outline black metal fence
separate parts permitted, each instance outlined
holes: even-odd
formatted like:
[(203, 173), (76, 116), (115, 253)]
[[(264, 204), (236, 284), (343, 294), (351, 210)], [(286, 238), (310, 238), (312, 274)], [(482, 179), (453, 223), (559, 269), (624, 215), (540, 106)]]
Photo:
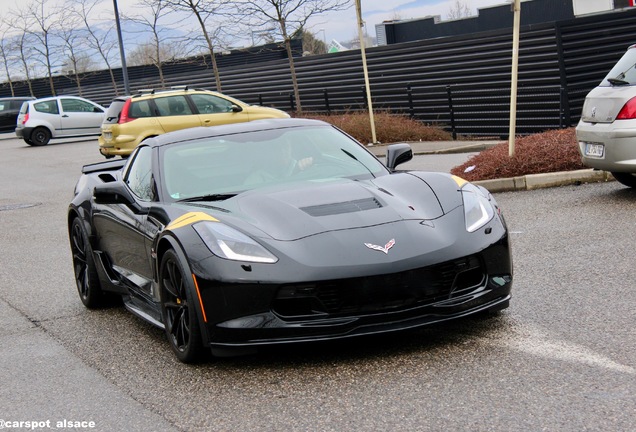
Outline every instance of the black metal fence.
[[(425, 123), (442, 126), (456, 135), (478, 137), (508, 137), (512, 42), (511, 29), (502, 30), (377, 47), (366, 50), (374, 108), (409, 115)], [(517, 115), (517, 133), (525, 134), (574, 125), (578, 120), (585, 95), (600, 81), (630, 44), (636, 42), (636, 8), (629, 9), (565, 21), (522, 27), (520, 40)], [(302, 104), (305, 111), (336, 112), (364, 109), (366, 103), (360, 51), (355, 50), (317, 56), (295, 58)], [(272, 49), (265, 61), (258, 61), (257, 53), (242, 57), (240, 62), (231, 63), (229, 55), (219, 64), (224, 92), (247, 102), (293, 111), (292, 84), (287, 61)], [(209, 61), (202, 59), (197, 64), (192, 61), (166, 65), (164, 71), (168, 85), (190, 85), (214, 89), (214, 79)], [(104, 72), (85, 78), (82, 95), (103, 104), (108, 104), (114, 92)], [(136, 89), (158, 86), (158, 76), (151, 66), (131, 74), (131, 88)], [(56, 77), (58, 93), (77, 94), (77, 89), (68, 77)], [(44, 96), (48, 88), (45, 82), (39, 84), (37, 96)], [(18, 88), (19, 94), (29, 94), (21, 82)], [(8, 95), (8, 88), (2, 87), (0, 96)]]

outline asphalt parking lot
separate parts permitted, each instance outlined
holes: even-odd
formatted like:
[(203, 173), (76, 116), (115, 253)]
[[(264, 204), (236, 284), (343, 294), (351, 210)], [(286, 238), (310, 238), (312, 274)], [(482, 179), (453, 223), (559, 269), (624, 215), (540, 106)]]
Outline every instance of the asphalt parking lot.
[[(66, 209), (82, 164), (102, 161), (95, 139), (54, 142), (45, 147), (29, 147), (17, 139), (0, 139), (0, 220), (4, 229), (0, 242), (0, 409), (0, 428), (11, 428), (14, 422), (38, 421), (37, 430), (49, 430), (46, 421), (95, 422), (76, 425), (75, 430), (180, 431), (372, 431), (381, 430), (542, 431), (631, 431), (636, 429), (636, 302), (633, 263), (636, 193), (614, 181), (494, 194), (508, 220), (513, 245), (515, 277), (511, 307), (495, 319), (470, 318), (387, 336), (357, 339), (352, 341), (272, 348), (254, 356), (216, 360), (197, 366), (180, 365), (174, 358), (162, 332), (130, 315), (121, 307), (97, 311), (86, 311), (76, 294), (65, 223)], [(443, 169), (468, 155), (434, 160), (432, 169)]]

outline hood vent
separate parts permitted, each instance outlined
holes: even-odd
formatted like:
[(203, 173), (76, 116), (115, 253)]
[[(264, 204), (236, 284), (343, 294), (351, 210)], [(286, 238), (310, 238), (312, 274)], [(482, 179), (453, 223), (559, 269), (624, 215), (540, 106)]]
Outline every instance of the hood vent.
[(334, 215), (357, 212), (367, 210), (381, 208), (382, 204), (375, 198), (365, 198), (346, 202), (325, 204), (321, 205), (311, 206), (301, 208), (301, 210), (313, 217)]

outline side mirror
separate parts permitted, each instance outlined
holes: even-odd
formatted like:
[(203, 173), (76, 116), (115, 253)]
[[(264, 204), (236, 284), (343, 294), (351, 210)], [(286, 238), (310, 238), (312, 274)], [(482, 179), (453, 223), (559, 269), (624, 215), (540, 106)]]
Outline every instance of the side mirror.
[(235, 104), (232, 104), (232, 112), (237, 113), (243, 111), (243, 109), (239, 106)]
[(386, 158), (386, 165), (390, 170), (394, 170), (399, 165), (409, 161), (413, 158), (413, 153), (411, 148), (409, 144), (403, 143), (398, 144), (392, 144), (387, 147)]
[(119, 204), (127, 206), (137, 213), (144, 213), (144, 208), (139, 205), (127, 187), (121, 182), (117, 181), (117, 182), (106, 183), (95, 186), (93, 192), (93, 196), (95, 203), (105, 205)]

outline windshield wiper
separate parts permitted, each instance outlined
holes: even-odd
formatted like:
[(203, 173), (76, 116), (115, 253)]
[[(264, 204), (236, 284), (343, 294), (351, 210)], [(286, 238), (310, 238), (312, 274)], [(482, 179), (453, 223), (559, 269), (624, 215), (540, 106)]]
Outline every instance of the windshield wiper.
[(607, 80), (610, 84), (618, 86), (628, 85), (631, 84), (627, 81), (623, 79), (619, 78), (607, 78)]
[(230, 193), (226, 194), (211, 194), (192, 197), (187, 198), (178, 200), (177, 202), (186, 202), (209, 201), (222, 201), (233, 197), (239, 194), (236, 193)]
[(361, 165), (370, 173), (373, 178), (377, 178), (376, 177), (369, 167), (368, 167), (357, 158), (351, 153), (348, 151), (342, 148), (341, 147), (341, 151)]

